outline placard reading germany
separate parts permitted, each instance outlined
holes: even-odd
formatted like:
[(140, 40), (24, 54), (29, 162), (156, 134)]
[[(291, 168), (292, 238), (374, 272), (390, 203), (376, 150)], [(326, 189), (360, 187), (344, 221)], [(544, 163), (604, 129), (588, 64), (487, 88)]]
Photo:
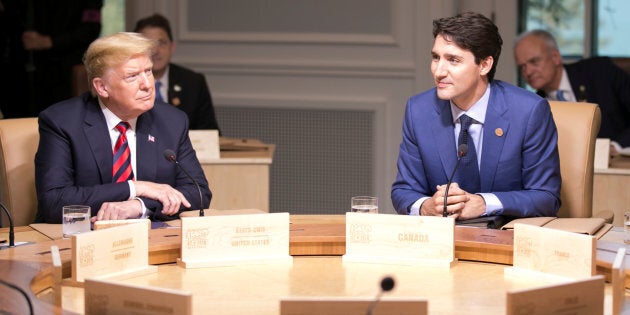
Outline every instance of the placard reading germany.
[(343, 257), (343, 262), (358, 262), (404, 264), (420, 264), (450, 267), (456, 260), (454, 256), (454, 218), (423, 216), (403, 216), (387, 214), (369, 214), (347, 212), (346, 217), (346, 253)]
[(222, 266), (251, 263), (292, 262), (292, 258), (289, 254), (289, 213), (284, 213), (231, 215), (204, 217), (182, 217), (182, 235), (181, 258), (178, 262), (180, 266), (187, 268), (195, 268), (215, 266)]
[(86, 277), (108, 277), (138, 272), (143, 273), (156, 271), (156, 266), (148, 266), (148, 235), (149, 225), (143, 221), (136, 223), (113, 227), (72, 236), (73, 251), (72, 280), (82, 283)]

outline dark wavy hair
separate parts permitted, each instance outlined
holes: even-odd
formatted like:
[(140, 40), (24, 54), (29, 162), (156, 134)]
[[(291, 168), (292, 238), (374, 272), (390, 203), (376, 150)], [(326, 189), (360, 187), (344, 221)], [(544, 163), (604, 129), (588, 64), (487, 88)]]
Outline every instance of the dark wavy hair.
[(501, 47), (503, 42), (496, 25), (489, 19), (481, 14), (472, 12), (467, 12), (451, 17), (438, 19), (433, 21), (433, 35), (435, 39), (439, 34), (443, 36), (445, 40), (453, 42), (463, 49), (471, 51), (475, 58), (475, 63), (478, 64), (488, 56), (492, 56), (494, 60), (492, 66), (487, 76), (490, 83), (493, 80), (501, 51)]
[(170, 41), (173, 41), (172, 33), (169, 21), (163, 16), (159, 14), (155, 13), (155, 14), (141, 19), (135, 24), (134, 32), (141, 32), (144, 28), (151, 27), (161, 28), (166, 32), (168, 37)]

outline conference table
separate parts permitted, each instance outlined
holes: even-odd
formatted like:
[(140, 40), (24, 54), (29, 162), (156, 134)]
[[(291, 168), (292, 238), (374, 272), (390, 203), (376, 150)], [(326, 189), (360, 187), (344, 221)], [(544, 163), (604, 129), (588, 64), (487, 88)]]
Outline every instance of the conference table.
[[(568, 281), (552, 277), (521, 277), (505, 272), (512, 262), (513, 232), (456, 226), (455, 233), (455, 249), (458, 260), (452, 268), (389, 264), (347, 263), (341, 259), (345, 251), (345, 215), (290, 215), (290, 253), (293, 257), (292, 263), (256, 264), (190, 269), (180, 267), (175, 262), (179, 256), (181, 231), (176, 222), (171, 227), (151, 230), (149, 237), (149, 263), (158, 266), (158, 272), (116, 280), (128, 284), (179, 290), (193, 293), (193, 314), (280, 314), (280, 301), (286, 298), (309, 297), (344, 297), (362, 300), (372, 300), (380, 290), (380, 281), (385, 276), (391, 276), (395, 281), (395, 289), (383, 295), (383, 299), (396, 298), (420, 298), (428, 300), (428, 314), (506, 314), (506, 292), (562, 283)], [(69, 239), (60, 239), (61, 225), (38, 225), (17, 228), (16, 241), (31, 241), (35, 243), (0, 251), (0, 278), (23, 289), (32, 300), (36, 314), (71, 314), (84, 312), (84, 292), (82, 287), (65, 283), (61, 288), (62, 306), (54, 306), (54, 296), (50, 249), (53, 244), (59, 247), (65, 279), (71, 276), (71, 243)], [(598, 241), (597, 258), (597, 273), (609, 277), (611, 264), (623, 234), (618, 228), (614, 228)], [(0, 286), (0, 311), (11, 311), (17, 314), (27, 314), (28, 308), (24, 298), (14, 290)], [(606, 283), (605, 314), (612, 314), (611, 286)], [(6, 239), (6, 229), (0, 229), (0, 239)]]

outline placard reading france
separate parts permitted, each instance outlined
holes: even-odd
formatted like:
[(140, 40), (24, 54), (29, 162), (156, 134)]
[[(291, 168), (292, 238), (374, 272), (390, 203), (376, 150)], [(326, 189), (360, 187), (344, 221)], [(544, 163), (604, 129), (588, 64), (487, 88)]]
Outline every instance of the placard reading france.
[(268, 214), (231, 215), (204, 217), (182, 217), (182, 250), (180, 264), (190, 268), (218, 265), (230, 265), (248, 262), (260, 262), (276, 260), (291, 260), (289, 253), (289, 213), (273, 213)]
[(346, 217), (346, 253), (342, 260), (349, 262), (372, 262), (406, 264), (424, 263), (428, 264), (449, 265), (454, 261), (454, 222), (453, 218), (431, 217), (425, 217), (419, 216), (415, 217), (384, 214), (368, 214), (347, 212)]

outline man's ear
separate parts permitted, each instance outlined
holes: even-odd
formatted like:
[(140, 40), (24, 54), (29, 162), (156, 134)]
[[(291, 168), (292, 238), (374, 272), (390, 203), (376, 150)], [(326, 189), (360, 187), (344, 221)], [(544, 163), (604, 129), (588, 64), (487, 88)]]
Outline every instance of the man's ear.
[(492, 68), (493, 64), (494, 64), (494, 60), (492, 56), (488, 56), (480, 61), (479, 65), (480, 75), (482, 75), (483, 76), (488, 74)]
[(107, 98), (109, 97), (108, 88), (104, 81), (99, 77), (92, 79), (92, 85), (97, 95), (102, 98)]

